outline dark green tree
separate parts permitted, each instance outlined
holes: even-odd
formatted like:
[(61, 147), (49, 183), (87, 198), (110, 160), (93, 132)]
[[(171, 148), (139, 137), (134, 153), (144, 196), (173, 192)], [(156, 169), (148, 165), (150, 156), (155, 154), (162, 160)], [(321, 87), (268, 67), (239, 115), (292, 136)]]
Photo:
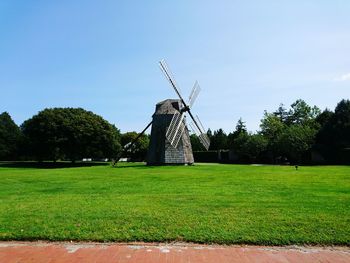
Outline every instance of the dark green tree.
[(273, 114), (274, 115), (279, 118), (282, 123), (285, 123), (287, 121), (289, 113), (288, 112), (284, 106), (285, 105), (281, 103), (279, 107)]
[(313, 126), (317, 124), (316, 123), (315, 120), (320, 113), (321, 113), (320, 109), (316, 106), (311, 107), (303, 100), (299, 99), (295, 101), (295, 102), (291, 104), (291, 108), (288, 113), (288, 115), (286, 118), (285, 123), (288, 125), (296, 124)]
[(243, 162), (255, 162), (259, 161), (262, 154), (266, 151), (268, 143), (267, 139), (262, 135), (260, 134), (252, 134), (244, 132), (241, 132), (235, 140), (234, 143), (233, 148), (235, 152), (238, 156), (240, 161)]
[(246, 144), (247, 154), (251, 162), (255, 162), (260, 160), (259, 159), (263, 153), (267, 150), (268, 141), (263, 135), (259, 134), (250, 134), (249, 136)]
[(43, 110), (22, 124), (21, 128), (28, 142), (29, 151), (33, 157), (39, 160), (49, 160), (68, 159), (74, 161), (85, 157), (98, 158), (111, 158), (115, 156), (120, 149), (120, 135), (119, 130), (101, 117), (89, 111), (79, 108), (54, 108)]
[(325, 110), (316, 117), (316, 122), (321, 126), (319, 127), (323, 127), (328, 122), (329, 122), (332, 117), (333, 117), (334, 114), (335, 113), (326, 108)]
[(287, 127), (287, 126), (278, 115), (277, 117), (275, 114), (268, 113), (265, 111), (263, 119), (262, 118), (260, 126), (261, 130), (260, 133), (265, 137), (268, 143), (267, 144), (267, 157), (269, 161), (273, 163), (277, 157), (281, 154), (279, 142), (279, 138), (283, 132)]
[(193, 152), (194, 151), (203, 151), (205, 150), (199, 139), (199, 137), (195, 134), (191, 134), (190, 137), (191, 144)]
[(216, 131), (215, 130), (211, 138), (210, 150), (223, 150), (228, 149), (227, 138), (227, 136), (223, 130), (224, 129), (220, 129)]
[[(142, 161), (146, 159), (146, 157), (149, 145), (150, 140), (148, 135), (143, 134), (134, 144), (128, 151), (127, 153), (127, 157), (132, 158), (130, 159), (135, 160)], [(121, 135), (121, 145), (124, 147), (128, 144), (132, 142), (138, 136), (138, 132), (128, 132)]]
[(207, 135), (211, 141), (213, 135), (211, 129), (209, 128), (207, 132)]
[(236, 134), (244, 133), (247, 132), (246, 126), (244, 121), (243, 123), (243, 121), (241, 117), (237, 122), (235, 130)]
[(322, 126), (320, 130), (317, 135), (316, 144), (316, 149), (320, 151), (327, 160), (332, 163), (350, 163), (350, 100), (341, 100), (337, 105), (334, 111), (334, 113), (330, 112), (324, 112), (321, 116), (319, 121)]
[[(320, 112), (319, 108), (315, 106), (311, 107), (303, 100), (299, 99), (292, 104), (288, 112), (281, 103), (276, 112), (271, 113), (265, 112), (260, 125), (261, 133), (268, 141), (266, 157), (272, 162), (279, 158), (284, 158), (286, 157), (296, 162), (300, 162), (302, 158), (311, 148), (310, 141), (313, 142), (320, 125), (317, 118), (320, 116)], [(295, 135), (291, 133), (295, 131)], [(315, 136), (312, 138), (309, 136)]]
[(233, 149), (235, 147), (234, 142), (238, 137), (241, 133), (242, 133), (246, 134), (247, 132), (246, 126), (245, 125), (245, 121), (244, 123), (241, 117), (237, 122), (236, 126), (234, 131), (227, 136), (227, 140), (228, 146), (229, 149)]
[(277, 144), (279, 148), (279, 153), (283, 156), (287, 157), (291, 161), (294, 163), (299, 163), (303, 161), (302, 157), (309, 151), (314, 143), (317, 130), (312, 127), (305, 125), (296, 124), (292, 125), (286, 127), (280, 135), (277, 140)]
[(19, 128), (12, 119), (10, 115), (6, 112), (3, 112), (0, 116), (0, 160), (15, 160), (18, 158), (19, 148), (20, 144), (22, 140), (22, 136), (21, 132)]
[(231, 143), (231, 150), (233, 150), (236, 155), (237, 155), (240, 162), (248, 162), (249, 160), (249, 158), (247, 152), (247, 148), (246, 146), (249, 139), (249, 134), (246, 132), (242, 132), (238, 134)]

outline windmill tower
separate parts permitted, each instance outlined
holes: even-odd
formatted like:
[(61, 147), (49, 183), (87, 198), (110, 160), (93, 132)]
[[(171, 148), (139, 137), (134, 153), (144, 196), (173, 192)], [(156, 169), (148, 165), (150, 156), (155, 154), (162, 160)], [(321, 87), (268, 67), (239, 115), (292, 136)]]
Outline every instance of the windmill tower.
[(179, 113), (182, 108), (181, 101), (174, 99), (167, 99), (157, 104), (155, 112), (152, 117), (152, 125), (150, 145), (149, 147), (147, 159), (147, 164), (151, 165), (164, 164), (193, 164), (194, 160), (190, 140), (188, 128), (183, 125), (179, 128), (184, 130), (181, 137), (178, 138), (177, 147), (174, 147), (166, 137), (167, 128), (168, 128), (174, 115)]
[(200, 91), (199, 83), (196, 81), (188, 101), (186, 104), (169, 69), (165, 62), (166, 61), (160, 61), (160, 66), (165, 76), (180, 99), (168, 99), (158, 103), (154, 115), (153, 113), (151, 137), (147, 160), (147, 164), (151, 165), (168, 164), (193, 164), (194, 160), (192, 150), (189, 134), (189, 131), (186, 124), (186, 113), (188, 113), (193, 122), (191, 126), (192, 130), (197, 133), (203, 146), (208, 150), (210, 143), (209, 139), (198, 117), (195, 119), (190, 111)]

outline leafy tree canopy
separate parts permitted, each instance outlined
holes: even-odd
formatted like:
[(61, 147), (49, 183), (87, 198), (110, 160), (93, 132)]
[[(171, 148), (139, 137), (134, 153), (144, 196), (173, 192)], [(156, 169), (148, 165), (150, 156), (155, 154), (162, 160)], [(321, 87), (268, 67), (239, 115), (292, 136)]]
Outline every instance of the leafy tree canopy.
[(119, 130), (101, 117), (89, 111), (79, 108), (52, 108), (41, 111), (36, 115), (22, 124), (21, 128), (28, 141), (28, 147), (33, 156), (40, 160), (50, 159), (51, 160), (64, 159), (77, 160), (85, 157), (98, 158), (111, 158), (115, 156), (120, 149), (120, 135)]
[(235, 147), (234, 142), (241, 134), (246, 134), (247, 132), (246, 126), (244, 121), (243, 123), (243, 121), (241, 117), (237, 122), (236, 126), (234, 131), (228, 135), (227, 140), (228, 147), (229, 149), (233, 149)]
[(329, 111), (325, 111), (319, 116), (318, 121), (321, 125), (321, 128), (318, 133), (316, 137), (316, 143), (315, 148), (321, 152), (325, 157), (333, 163), (350, 163), (350, 100), (341, 100), (337, 105), (334, 111), (334, 113)]
[(278, 138), (277, 144), (279, 148), (279, 152), (284, 156), (288, 157), (288, 159), (297, 163), (301, 161), (302, 156), (306, 151), (310, 150), (314, 142), (315, 136), (317, 131), (310, 126), (297, 124), (286, 127)]
[(193, 152), (194, 151), (203, 151), (205, 150), (203, 146), (200, 141), (199, 137), (195, 134), (191, 134), (190, 137), (191, 144)]
[(211, 150), (217, 150), (224, 149), (228, 149), (227, 138), (227, 136), (223, 130), (224, 129), (220, 129), (215, 131), (214, 132), (210, 139), (211, 140), (210, 149)]
[(291, 124), (311, 125), (315, 125), (314, 121), (319, 114), (321, 113), (320, 109), (316, 106), (310, 107), (304, 100), (298, 99), (298, 100), (291, 104), (291, 108), (288, 113), (286, 117), (286, 123), (290, 125)]
[[(148, 135), (143, 134), (134, 144), (128, 151), (127, 153), (127, 157), (131, 158), (134, 160), (145, 160), (147, 153), (150, 140)], [(127, 144), (133, 142), (139, 134), (136, 132), (128, 132), (121, 135), (121, 144), (124, 148)]]

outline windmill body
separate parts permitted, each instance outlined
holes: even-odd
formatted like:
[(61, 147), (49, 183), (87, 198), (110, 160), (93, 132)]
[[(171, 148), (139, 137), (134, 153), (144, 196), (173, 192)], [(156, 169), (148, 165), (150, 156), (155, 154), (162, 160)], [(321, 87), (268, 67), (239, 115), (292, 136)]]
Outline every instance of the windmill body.
[(148, 165), (177, 164), (193, 164), (194, 160), (190, 141), (189, 132), (185, 124), (185, 120), (183, 120), (184, 129), (177, 145), (175, 148), (169, 141), (166, 136), (167, 131), (173, 118), (180, 113), (183, 108), (181, 100), (177, 99), (167, 99), (157, 104), (155, 112), (152, 117), (152, 126), (150, 144), (148, 152), (147, 161)]

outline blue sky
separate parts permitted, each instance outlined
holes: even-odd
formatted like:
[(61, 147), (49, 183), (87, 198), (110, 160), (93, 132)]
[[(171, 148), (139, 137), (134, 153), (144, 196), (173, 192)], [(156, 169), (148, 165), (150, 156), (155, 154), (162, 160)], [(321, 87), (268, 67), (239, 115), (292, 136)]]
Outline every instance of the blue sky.
[(25, 1), (1, 0), (0, 5), (0, 112), (8, 111), (18, 125), (46, 107), (82, 107), (101, 115), (123, 131), (141, 130), (150, 120), (157, 102), (167, 98), (176, 98), (175, 94), (162, 75), (157, 63), (162, 58), (166, 58), (183, 93), (187, 97), (195, 80), (199, 80), (202, 90), (193, 108), (207, 128), (215, 129), (222, 128), (227, 132), (232, 131), (241, 116), (251, 131), (257, 130), (264, 110), (273, 111), (282, 103), (289, 105), (300, 97), (310, 104), (333, 109), (341, 99), (350, 97), (350, 0), (323, 0), (207, 1), (42, 1)]

